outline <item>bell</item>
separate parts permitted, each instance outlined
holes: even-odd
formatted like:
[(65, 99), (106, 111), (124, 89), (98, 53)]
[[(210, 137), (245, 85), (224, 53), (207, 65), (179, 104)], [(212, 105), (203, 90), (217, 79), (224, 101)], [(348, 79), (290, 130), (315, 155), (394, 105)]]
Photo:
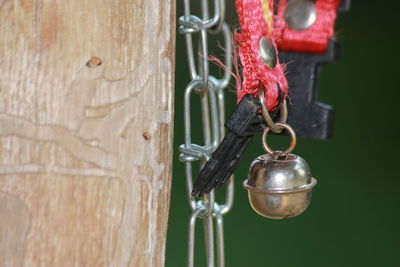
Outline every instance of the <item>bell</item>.
[(252, 162), (247, 180), (243, 183), (244, 188), (248, 190), (248, 195), (250, 203), (253, 209), (262, 216), (274, 219), (280, 219), (292, 217), (299, 215), (308, 207), (311, 197), (311, 190), (317, 184), (316, 179), (311, 177), (310, 169), (306, 161), (302, 158), (293, 154), (280, 155), (280, 154), (265, 154), (258, 157)]

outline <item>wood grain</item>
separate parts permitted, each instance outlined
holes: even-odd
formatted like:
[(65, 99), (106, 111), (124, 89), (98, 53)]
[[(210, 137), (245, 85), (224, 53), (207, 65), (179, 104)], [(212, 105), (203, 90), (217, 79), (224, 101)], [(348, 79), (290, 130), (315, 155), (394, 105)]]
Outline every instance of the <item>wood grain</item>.
[(171, 177), (173, 120), (173, 86), (175, 33), (175, 1), (169, 0), (6, 0), (0, 2), (0, 167), (0, 266), (163, 266)]

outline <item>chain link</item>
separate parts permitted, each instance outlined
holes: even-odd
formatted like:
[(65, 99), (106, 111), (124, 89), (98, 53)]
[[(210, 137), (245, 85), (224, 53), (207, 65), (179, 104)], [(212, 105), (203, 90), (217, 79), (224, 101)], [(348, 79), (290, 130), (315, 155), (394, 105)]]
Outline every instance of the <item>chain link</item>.
[[(201, 168), (217, 147), (225, 134), (224, 122), (225, 116), (224, 88), (228, 85), (231, 77), (231, 66), (232, 42), (230, 28), (224, 21), (225, 13), (225, 0), (213, 0), (214, 15), (210, 18), (209, 5), (209, 0), (201, 0), (201, 17), (191, 14), (190, 0), (184, 0), (184, 15), (179, 18), (179, 32), (185, 35), (187, 57), (191, 82), (187, 85), (184, 95), (184, 143), (179, 148), (180, 153), (179, 160), (185, 164), (185, 171), (188, 201), (192, 211), (189, 222), (188, 243), (188, 267), (194, 267), (195, 235), (195, 226), (198, 219), (203, 220), (205, 248), (208, 267), (215, 267), (215, 244), (217, 255), (217, 267), (225, 267), (224, 248), (223, 215), (227, 213), (233, 205), (234, 191), (233, 177), (228, 181), (225, 204), (218, 204), (215, 200), (215, 196), (213, 191), (198, 201), (190, 195), (193, 188), (193, 174), (192, 165), (195, 161), (199, 161)], [(224, 64), (226, 68), (222, 77), (218, 79), (209, 74), (208, 34), (223, 34), (224, 44), (225, 55)], [(201, 104), (202, 124), (204, 145), (192, 144), (191, 131), (191, 96), (193, 92), (200, 96)], [(198, 35), (197, 62), (193, 40), (193, 34)], [(214, 224), (216, 231), (216, 244), (214, 240)]]

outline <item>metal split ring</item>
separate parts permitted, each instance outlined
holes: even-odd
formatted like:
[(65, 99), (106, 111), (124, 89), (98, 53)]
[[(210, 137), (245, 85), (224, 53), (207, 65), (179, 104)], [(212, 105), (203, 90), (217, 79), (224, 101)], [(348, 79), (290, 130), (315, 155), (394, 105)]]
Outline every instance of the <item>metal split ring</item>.
[[(292, 127), (285, 123), (275, 123), (276, 126), (283, 130), (283, 129), (287, 130), (292, 139), (290, 144), (288, 148), (284, 151), (278, 153), (280, 154), (288, 154), (295, 148), (297, 140), (295, 131), (294, 131)], [(267, 143), (267, 137), (268, 133), (272, 130), (270, 127), (267, 127), (264, 131), (263, 133), (262, 140), (263, 147), (266, 152), (272, 155), (276, 154), (277, 152), (270, 148), (268, 144)]]
[(268, 127), (269, 127), (272, 132), (276, 133), (280, 133), (282, 132), (284, 128), (278, 126), (278, 123), (281, 124), (286, 122), (287, 116), (288, 114), (286, 100), (284, 100), (284, 101), (280, 108), (280, 115), (279, 120), (275, 123), (272, 119), (266, 107), (265, 101), (264, 92), (265, 91), (261, 90), (259, 92), (259, 100), (261, 104), (262, 108), (262, 114), (265, 120)]

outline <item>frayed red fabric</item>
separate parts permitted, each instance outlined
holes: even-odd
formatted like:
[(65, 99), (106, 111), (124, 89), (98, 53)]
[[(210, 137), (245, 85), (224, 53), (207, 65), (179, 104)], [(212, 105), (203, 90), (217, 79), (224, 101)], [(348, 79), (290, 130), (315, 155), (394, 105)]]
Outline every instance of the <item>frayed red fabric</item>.
[[(316, 15), (316, 19), (313, 25), (306, 30), (298, 31), (288, 28), (284, 18), (284, 14), (287, 3), (287, 0), (279, 0), (278, 14), (273, 16), (273, 29), (269, 29), (266, 20), (261, 0), (236, 0), (236, 5), (241, 31), (235, 34), (234, 38), (237, 45), (239, 59), (242, 66), (241, 71), (242, 80), (240, 74), (236, 73), (237, 89), (238, 103), (244, 95), (249, 94), (258, 97), (259, 91), (264, 90), (266, 107), (270, 111), (274, 111), (281, 105), (288, 94), (288, 85), (284, 73), (286, 67), (278, 62), (274, 68), (269, 68), (261, 59), (259, 55), (259, 41), (262, 36), (266, 37), (275, 46), (276, 54), (278, 49), (282, 51), (291, 51), (305, 53), (322, 53), (326, 51), (329, 39), (333, 37), (337, 8), (339, 7), (341, 0), (315, 0)], [(270, 10), (274, 10), (273, 4), (275, 0), (268, 0)], [(236, 63), (236, 71), (238, 71)]]
[[(284, 73), (284, 66), (280, 65), (279, 60), (274, 68), (269, 68), (261, 59), (259, 55), (259, 42), (261, 37), (265, 36), (275, 47), (277, 53), (276, 44), (277, 32), (268, 28), (265, 18), (260, 0), (236, 0), (236, 6), (241, 28), (240, 32), (235, 34), (235, 40), (238, 46), (238, 51), (239, 57), (242, 67), (242, 85), (237, 91), (238, 103), (244, 95), (249, 94), (258, 97), (260, 89), (264, 91), (266, 107), (270, 111), (276, 110), (287, 96), (288, 90), (288, 85)], [(272, 7), (273, 0), (270, 1)]]

